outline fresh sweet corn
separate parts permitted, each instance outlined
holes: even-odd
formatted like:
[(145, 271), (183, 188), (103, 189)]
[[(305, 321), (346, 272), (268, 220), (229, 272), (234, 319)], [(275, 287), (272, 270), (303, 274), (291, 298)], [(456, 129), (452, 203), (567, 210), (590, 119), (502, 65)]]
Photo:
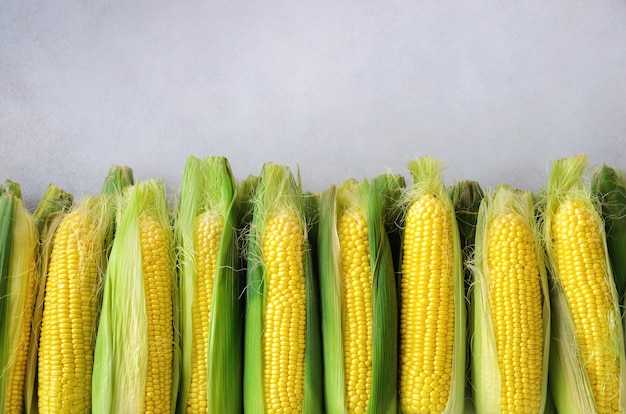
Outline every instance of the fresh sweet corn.
[(237, 273), (239, 255), (235, 231), (236, 223), (237, 189), (227, 160), (222, 157), (212, 157), (202, 160), (191, 156), (186, 165), (176, 226), (176, 233), (179, 246), (180, 279), (179, 283), (181, 316), (180, 323), (182, 356), (181, 361), (181, 391), (178, 403), (180, 412), (195, 413), (237, 413), (242, 411), (242, 312), (240, 302), (243, 278)]
[(547, 189), (547, 202), (544, 220), (544, 233), (550, 273), (552, 277), (551, 299), (554, 315), (552, 319), (553, 337), (550, 374), (554, 400), (559, 412), (581, 412), (614, 413), (626, 411), (624, 337), (617, 292), (608, 260), (603, 223), (584, 183), (583, 177), (587, 164), (587, 158), (582, 155), (556, 161), (553, 165)]
[(312, 258), (307, 236), (308, 229), (303, 214), (303, 196), (288, 168), (272, 164), (265, 164), (256, 193), (254, 213), (249, 242), (245, 349), (244, 392), (244, 408), (247, 413), (277, 413), (281, 412), (308, 413), (322, 412), (321, 351), (318, 298), (316, 282), (312, 274)]
[(413, 188), (406, 195), (407, 209), (404, 228), (399, 295), (400, 310), (399, 335), (399, 392), (400, 410), (404, 413), (451, 413), (461, 411), (464, 405), (465, 365), (465, 306), (462, 262), (459, 235), (453, 206), (441, 178), (441, 164), (436, 160), (425, 156), (409, 164), (409, 168), (414, 180)]
[(73, 197), (68, 193), (51, 183), (47, 188), (39, 204), (32, 215), (39, 239), (39, 246), (37, 256), (36, 271), (35, 302), (27, 361), (24, 398), (25, 398), (25, 414), (34, 414), (38, 413), (37, 386), (36, 382), (39, 344), (45, 292), (45, 284), (48, 272), (48, 267), (53, 241), (53, 237), (64, 214), (68, 212), (73, 202)]
[(264, 366), (263, 377), (265, 387), (265, 405), (269, 412), (278, 412), (286, 408), (298, 412), (302, 410), (304, 397), (304, 386), (306, 327), (306, 311), (303, 255), (304, 251), (304, 241), (302, 228), (298, 217), (290, 211), (278, 210), (266, 221), (262, 250), (267, 272), (267, 294), (265, 314), (265, 324), (262, 337)]
[(548, 288), (543, 253), (536, 222), (532, 193), (517, 192), (505, 186), (501, 186), (482, 200), (477, 224), (472, 305), (473, 310), (474, 336), (472, 351), (474, 398), (478, 413), (542, 413), (545, 405), (547, 385), (550, 322)]
[(38, 359), (38, 396), (40, 413), (58, 413), (90, 410), (91, 404), (91, 378), (97, 321), (100, 303), (100, 294), (107, 243), (111, 224), (105, 199), (96, 196), (83, 199), (74, 210), (65, 216), (55, 233), (46, 282), (44, 303)]
[(142, 411), (146, 413), (157, 413), (162, 412), (164, 408), (171, 405), (172, 395), (173, 334), (172, 323), (172, 278), (173, 266), (171, 254), (171, 235), (167, 224), (160, 221), (150, 215), (146, 215), (140, 219), (140, 242), (145, 294), (146, 298), (147, 340), (148, 345), (146, 381), (144, 402)]
[(174, 411), (175, 404), (174, 399), (177, 375), (174, 370), (173, 296), (174, 272), (173, 237), (163, 182), (155, 180), (148, 180), (134, 185), (126, 204), (122, 209), (107, 268), (102, 307), (96, 343), (92, 388), (94, 413), (122, 412), (127, 413), (158, 413)]
[(326, 413), (397, 412), (397, 304), (394, 269), (391, 249), (385, 229), (385, 209), (391, 188), (399, 185), (397, 178), (388, 174), (375, 178), (371, 183), (348, 180), (338, 188), (333, 186), (322, 195), (318, 248), (321, 290), (322, 294), (322, 328), (324, 343), (325, 389)]
[[(132, 172), (128, 167), (112, 166), (105, 181), (103, 194), (83, 198), (70, 213), (59, 215), (58, 222), (50, 223), (50, 228), (54, 230), (49, 261), (40, 265), (45, 272), (40, 283), (40, 289), (45, 291), (37, 364), (38, 412), (45, 413), (88, 412), (91, 408), (91, 386), (98, 317), (100, 310), (102, 284), (114, 221), (114, 189), (107, 183), (115, 183), (120, 188), (132, 182)], [(48, 245), (45, 241), (42, 257), (47, 261)], [(54, 209), (60, 207), (53, 203), (41, 208)]]
[(371, 368), (373, 355), (372, 338), (372, 292), (368, 233), (366, 221), (361, 212), (355, 209), (343, 211), (336, 226), (340, 242), (340, 259), (344, 293), (345, 318), (343, 347), (344, 351), (344, 366), (346, 378), (346, 392), (348, 413), (361, 412), (366, 411), (371, 392), (372, 375)]
[(22, 413), (24, 408), (24, 392), (26, 361), (28, 352), (35, 294), (35, 261), (37, 245), (37, 236), (32, 217), (23, 204), (19, 184), (8, 181), (1, 187), (0, 204), (0, 405), (2, 413)]

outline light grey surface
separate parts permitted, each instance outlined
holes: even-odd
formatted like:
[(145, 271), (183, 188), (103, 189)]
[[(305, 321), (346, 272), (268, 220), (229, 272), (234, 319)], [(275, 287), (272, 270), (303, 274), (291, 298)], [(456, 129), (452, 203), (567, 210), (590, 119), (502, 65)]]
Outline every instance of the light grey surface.
[(626, 170), (626, 4), (623, 0), (573, 1), (367, 1), (116, 1), (62, 2), (3, 0), (0, 10), (0, 177), (20, 181), (28, 204), (33, 207), (50, 181), (78, 195), (98, 191), (110, 163), (131, 165), (137, 178), (162, 177), (173, 195), (179, 186), (186, 158), (190, 155), (227, 155), (238, 178), (258, 173), (264, 161), (300, 165), (305, 188), (316, 191), (350, 177), (371, 177), (387, 169), (407, 175), (405, 164), (416, 155), (434, 155), (447, 164), (446, 179), (449, 183), (462, 179), (476, 179), (488, 187), (504, 182), (534, 191), (545, 184), (552, 160), (579, 152), (587, 152), (594, 163), (604, 161)]

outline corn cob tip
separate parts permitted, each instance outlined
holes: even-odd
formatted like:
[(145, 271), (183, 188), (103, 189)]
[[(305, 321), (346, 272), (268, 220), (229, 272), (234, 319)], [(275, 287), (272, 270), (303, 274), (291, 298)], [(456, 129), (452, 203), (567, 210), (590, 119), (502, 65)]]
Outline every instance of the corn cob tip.
[(3, 184), (2, 188), (2, 192), (11, 194), (17, 198), (22, 199), (21, 188), (20, 184), (11, 180), (7, 179), (6, 179)]
[(122, 192), (124, 188), (133, 185), (134, 182), (133, 171), (129, 166), (112, 165), (104, 181), (102, 189), (102, 194), (116, 194)]

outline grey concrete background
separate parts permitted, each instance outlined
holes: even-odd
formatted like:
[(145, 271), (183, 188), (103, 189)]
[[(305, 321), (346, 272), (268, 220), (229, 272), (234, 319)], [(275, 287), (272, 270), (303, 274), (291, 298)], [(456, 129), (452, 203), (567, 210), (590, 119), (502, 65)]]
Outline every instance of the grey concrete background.
[(163, 177), (172, 196), (178, 190), (187, 156), (217, 154), (227, 156), (238, 179), (258, 172), (266, 160), (300, 167), (305, 187), (315, 192), (349, 177), (371, 177), (387, 169), (406, 175), (406, 163), (417, 155), (434, 155), (447, 163), (446, 182), (473, 178), (490, 187), (502, 182), (534, 191), (545, 184), (552, 160), (585, 151), (597, 165), (601, 160), (626, 170), (626, 4), (623, 0), (571, 1), (370, 1), (163, 1), (159, 0), (47, 1), (2, 0), (0, 12), (0, 177), (19, 181), (30, 208), (35, 206), (49, 181), (78, 195), (98, 191), (111, 163), (131, 165), (137, 178)]

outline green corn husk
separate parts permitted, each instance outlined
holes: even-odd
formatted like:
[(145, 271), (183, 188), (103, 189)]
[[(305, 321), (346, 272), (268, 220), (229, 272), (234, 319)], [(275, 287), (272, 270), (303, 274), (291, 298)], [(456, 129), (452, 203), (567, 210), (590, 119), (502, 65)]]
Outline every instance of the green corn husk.
[[(488, 260), (490, 230), (494, 221), (512, 214), (521, 219), (523, 225), (531, 235), (536, 265), (536, 288), (541, 296), (542, 316), (542, 342), (535, 345), (540, 348), (542, 374), (536, 389), (528, 388), (535, 384), (519, 381), (518, 394), (508, 397), (515, 400), (526, 392), (538, 392), (541, 398), (537, 403), (535, 413), (542, 413), (546, 402), (550, 337), (550, 305), (545, 261), (537, 224), (533, 197), (532, 193), (512, 190), (506, 186), (499, 186), (496, 191), (485, 196), (480, 206), (476, 231), (474, 265), (472, 267), (474, 279), (472, 287), (473, 345), (471, 350), (472, 360), (472, 382), (476, 411), (482, 413), (493, 413), (510, 412), (501, 388), (503, 374), (500, 370), (499, 359), (492, 309), (492, 290), (496, 282), (492, 280), (493, 270), (489, 267)], [(522, 371), (533, 366), (525, 366), (531, 362), (526, 356), (532, 350), (522, 348), (517, 360), (512, 362), (517, 376), (524, 375)], [(524, 302), (527, 285), (520, 285), (512, 278), (506, 290), (514, 297)], [(522, 338), (517, 345), (524, 346), (529, 339)], [(519, 320), (511, 320), (508, 323), (511, 328)], [(501, 245), (503, 249), (515, 246)], [(509, 356), (513, 357), (515, 351), (511, 350)], [(523, 312), (530, 307), (525, 307), (518, 312)]]
[(372, 360), (366, 363), (371, 367), (371, 384), (367, 406), (367, 413), (397, 413), (397, 303), (392, 251), (385, 228), (385, 209), (390, 193), (398, 182), (391, 174), (385, 174), (374, 179), (371, 183), (348, 180), (339, 187), (333, 186), (321, 195), (321, 215), (319, 229), (318, 248), (322, 305), (322, 329), (324, 350), (325, 393), (326, 413), (347, 413), (349, 401), (347, 391), (344, 349), (345, 315), (349, 312), (343, 299), (344, 282), (341, 267), (341, 250), (337, 227), (339, 218), (345, 210), (355, 210), (360, 212), (367, 222), (369, 245), (370, 269), (366, 277), (371, 278), (372, 333)]
[[(440, 200), (446, 208), (452, 230), (452, 248), (454, 253), (452, 273), (452, 286), (454, 307), (453, 352), (450, 377), (451, 381), (448, 396), (447, 403), (443, 409), (443, 413), (453, 413), (462, 412), (464, 405), (464, 397), (466, 357), (466, 306), (465, 302), (462, 257), (459, 233), (453, 206), (442, 179), (442, 164), (436, 159), (429, 157), (423, 157), (409, 163), (408, 167), (413, 179), (413, 186), (407, 190), (403, 197), (403, 201), (408, 218), (411, 206), (425, 196), (431, 197), (435, 200)], [(417, 276), (421, 270), (426, 270), (430, 267), (430, 263), (423, 263), (421, 269), (415, 269), (415, 273), (409, 274), (409, 269), (404, 269), (406, 241), (406, 229), (410, 224), (405, 217), (403, 241), (403, 254), (400, 265), (401, 272), (399, 278), (398, 287), (399, 291), (400, 329), (399, 381), (398, 385), (400, 397), (399, 402), (401, 413), (408, 413), (412, 411), (406, 405), (420, 402), (409, 402), (410, 396), (403, 397), (404, 384), (408, 382), (414, 374), (409, 374), (412, 370), (417, 373), (424, 371), (422, 366), (412, 366), (403, 360), (404, 354), (408, 351), (403, 348), (404, 329), (402, 320), (412, 321), (419, 316), (408, 314), (402, 302), (411, 298), (404, 298), (402, 294), (403, 279)], [(424, 298), (427, 292), (413, 293), (409, 296)], [(416, 338), (421, 343), (425, 338)]]
[(5, 413), (18, 413), (23, 411), (24, 403), (24, 373), (29, 345), (31, 325), (35, 295), (35, 263), (37, 243), (37, 236), (32, 217), (23, 204), (19, 184), (7, 180), (4, 184), (0, 198), (0, 403), (1, 411)]
[[(449, 193), (455, 210), (462, 248), (469, 251), (464, 254), (465, 258), (470, 258), (472, 254), (476, 231), (476, 225), (478, 218), (478, 212), (484, 193), (479, 183), (475, 181), (464, 180), (457, 183), (450, 189)], [(467, 268), (466, 277), (470, 271)]]
[(555, 405), (560, 413), (592, 413), (597, 411), (597, 404), (589, 379), (586, 366), (594, 366), (595, 356), (584, 362), (570, 306), (570, 298), (566, 295), (556, 263), (553, 242), (552, 223), (560, 205), (568, 201), (575, 201), (591, 212), (598, 232), (603, 239), (604, 257), (600, 258), (607, 272), (605, 280), (610, 292), (611, 310), (601, 318), (609, 323), (610, 338), (606, 338), (611, 342), (610, 355), (614, 360), (614, 367), (618, 376), (619, 392), (617, 405), (620, 412), (626, 411), (626, 370), (624, 346), (624, 338), (617, 292), (608, 259), (604, 226), (596, 205), (590, 195), (589, 189), (585, 185), (584, 176), (588, 163), (586, 155), (579, 155), (558, 160), (553, 163), (548, 183), (543, 232), (546, 245), (548, 272), (550, 276), (550, 298), (553, 315), (552, 320), (552, 327), (553, 338), (550, 350), (550, 385)]
[[(11, 194), (3, 192), (0, 198), (0, 318), (1, 324), (0, 335), (0, 362), (3, 384), (10, 384), (7, 366), (11, 360), (11, 345), (10, 341), (14, 336), (13, 332), (9, 328), (15, 329), (10, 322), (11, 318), (11, 305), (10, 301), (6, 300), (10, 291), (10, 268), (13, 237), (13, 219), (15, 207), (15, 199)], [(5, 386), (0, 387), (0, 402), (4, 410), (7, 406), (10, 390)]]
[[(307, 324), (306, 328), (307, 348), (306, 360), (305, 397), (303, 412), (322, 412), (317, 410), (323, 410), (324, 404), (324, 393), (323, 384), (324, 380), (323, 349), (321, 334), (321, 305), (318, 262), (317, 251), (318, 253), (317, 243), (319, 230), (320, 202), (318, 195), (309, 192), (303, 194), (303, 211), (306, 227), (305, 264), (305, 288), (307, 292), (306, 305)], [(298, 171), (298, 185), (301, 189), (300, 175)]]
[(73, 196), (64, 190), (53, 184), (49, 184), (33, 214), (33, 219), (39, 235), (40, 241), (43, 241), (46, 231), (46, 227), (50, 225), (51, 218), (55, 217), (59, 212), (68, 211), (71, 207), (73, 203)]
[(405, 178), (398, 174), (388, 173), (383, 174), (387, 177), (387, 190), (384, 199), (384, 208), (383, 215), (384, 223), (392, 253), (394, 271), (398, 274), (400, 265), (402, 240), (402, 233), (404, 214), (404, 207), (400, 201), (402, 195), (405, 190), (406, 186)]
[[(484, 193), (479, 183), (475, 181), (465, 180), (457, 183), (449, 189), (450, 197), (455, 209), (455, 213), (459, 230), (461, 244), (461, 248), (463, 252), (463, 265), (465, 285), (465, 294), (468, 310), (466, 324), (466, 336), (469, 338), (473, 337), (472, 324), (472, 312), (470, 288), (472, 284), (472, 278), (471, 271), (468, 264), (473, 256), (475, 240), (476, 226), (480, 204), (484, 196)], [(466, 361), (466, 377), (467, 379), (465, 389), (465, 407), (464, 411), (467, 413), (474, 412), (473, 390), (471, 382), (471, 356), (470, 341), (468, 341), (466, 349), (467, 360)]]
[[(288, 167), (269, 163), (264, 165), (254, 199), (255, 203), (248, 244), (247, 286), (246, 290), (247, 296), (244, 362), (244, 409), (246, 413), (253, 414), (263, 413), (267, 410), (265, 406), (264, 365), (268, 362), (263, 359), (263, 341), (264, 317), (266, 310), (266, 271), (263, 260), (263, 241), (266, 221), (276, 212), (285, 210), (293, 212), (300, 217), (304, 247), (303, 257), (305, 292), (305, 312), (306, 316), (304, 362), (304, 393), (301, 404), (298, 400), (302, 413), (319, 413), (323, 411), (322, 368), (322, 354), (320, 332), (319, 299), (317, 281), (313, 273), (313, 264), (310, 247), (308, 243), (306, 218), (304, 214), (304, 202), (300, 185), (296, 183)], [(290, 349), (284, 349), (280, 355), (289, 354)]]
[[(254, 205), (254, 199), (258, 185), (260, 180), (260, 176), (250, 175), (247, 178), (240, 182), (237, 200), (238, 204), (237, 213), (238, 211), (237, 223), (239, 223), (240, 228), (246, 235), (249, 231), (249, 227), (252, 220)], [(243, 253), (242, 251), (242, 256), (246, 256)]]
[(116, 165), (112, 165), (109, 170), (109, 172), (103, 184), (102, 191), (103, 194), (121, 194), (128, 186), (133, 185), (134, 181), (133, 171), (129, 166)]
[(212, 300), (209, 313), (210, 319), (207, 354), (206, 381), (206, 399), (208, 412), (231, 413), (242, 413), (242, 376), (243, 360), (242, 347), (243, 331), (242, 296), (244, 279), (239, 271), (239, 255), (236, 236), (237, 198), (237, 187), (227, 160), (222, 157), (212, 157), (202, 160), (191, 156), (187, 162), (181, 190), (181, 198), (176, 225), (179, 261), (180, 323), (182, 354), (181, 389), (179, 399), (179, 412), (192, 412), (189, 399), (192, 364), (192, 335), (193, 329), (192, 306), (198, 287), (195, 283), (197, 277), (195, 236), (197, 220), (205, 213), (212, 213), (219, 217), (224, 225), (220, 240), (220, 245), (213, 280)]
[[(164, 229), (164, 243), (162, 253), (169, 257), (163, 269), (171, 278), (172, 303), (175, 281), (173, 234), (163, 182), (159, 180), (147, 180), (135, 184), (127, 195), (126, 205), (121, 206), (118, 212), (118, 224), (110, 255), (104, 284), (102, 306), (95, 351), (92, 388), (94, 413), (143, 413), (146, 396), (146, 375), (148, 364), (148, 350), (157, 343), (148, 343), (148, 320), (140, 228), (143, 220), (150, 220)], [(173, 330), (172, 325), (172, 355), (163, 357), (172, 365), (172, 387), (170, 395), (165, 397), (171, 407), (164, 405), (162, 409), (174, 412), (174, 398), (177, 374), (173, 368), (178, 365), (175, 360)], [(165, 313), (173, 314), (172, 304), (165, 302), (161, 306), (165, 307)], [(163, 395), (154, 395), (157, 399)]]
[(552, 387), (548, 386), (546, 398), (546, 403), (545, 408), (543, 412), (543, 414), (558, 414), (558, 412), (556, 409), (553, 398), (551, 388)]
[(593, 197), (598, 199), (602, 208), (602, 215), (605, 225), (607, 247), (620, 303), (623, 303), (626, 286), (626, 176), (621, 172), (604, 164), (595, 171), (591, 184), (591, 190)]
[(39, 248), (36, 266), (36, 297), (28, 356), (27, 362), (25, 384), (25, 414), (37, 414), (38, 410), (37, 391), (36, 393), (37, 375), (38, 349), (45, 292), (45, 284), (49, 259), (52, 247), (52, 238), (64, 214), (70, 210), (73, 202), (73, 196), (51, 183), (47, 188), (39, 204), (35, 210), (33, 216), (34, 223), (39, 237)]

